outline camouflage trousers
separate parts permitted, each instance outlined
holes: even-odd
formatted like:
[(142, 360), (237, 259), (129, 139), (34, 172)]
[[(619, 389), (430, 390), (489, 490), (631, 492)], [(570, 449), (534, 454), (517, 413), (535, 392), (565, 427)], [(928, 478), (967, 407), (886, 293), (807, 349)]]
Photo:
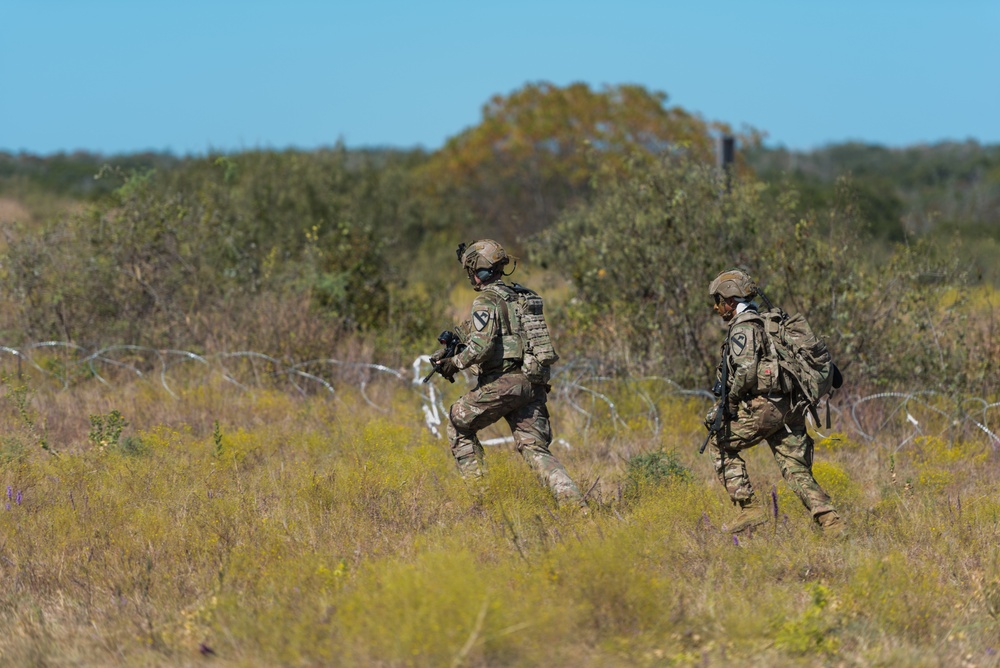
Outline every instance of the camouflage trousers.
[[(737, 414), (720, 433), (712, 438), (715, 471), (719, 480), (725, 487), (734, 503), (748, 501), (754, 493), (741, 452), (752, 447), (761, 441), (766, 440), (779, 467), (783, 478), (815, 519), (821, 514), (835, 510), (830, 498), (817, 482), (812, 473), (814, 443), (806, 431), (805, 416), (802, 410), (793, 410), (788, 396), (774, 397), (759, 396), (740, 403)], [(707, 417), (707, 424), (711, 424), (715, 417), (713, 409)]]
[(563, 466), (549, 450), (552, 438), (549, 416), (546, 406), (547, 386), (531, 384), (520, 371), (496, 376), (481, 376), (475, 389), (461, 397), (450, 409), (447, 431), (453, 455), (463, 476), (481, 476), (484, 450), (477, 436), (478, 431), (504, 418), (511, 429), (516, 448), (534, 471), (545, 481), (560, 503), (583, 503), (580, 491)]

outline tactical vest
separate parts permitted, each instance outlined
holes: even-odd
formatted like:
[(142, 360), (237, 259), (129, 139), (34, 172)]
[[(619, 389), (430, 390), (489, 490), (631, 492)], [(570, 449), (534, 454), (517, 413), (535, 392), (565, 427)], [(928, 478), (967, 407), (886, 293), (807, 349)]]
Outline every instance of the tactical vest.
[(547, 383), (550, 377), (550, 366), (560, 359), (555, 350), (543, 311), (543, 300), (539, 294), (516, 283), (512, 286), (496, 285), (496, 293), (502, 297), (499, 307), (501, 322), (504, 359), (515, 359), (521, 362), (522, 371), (532, 383)]

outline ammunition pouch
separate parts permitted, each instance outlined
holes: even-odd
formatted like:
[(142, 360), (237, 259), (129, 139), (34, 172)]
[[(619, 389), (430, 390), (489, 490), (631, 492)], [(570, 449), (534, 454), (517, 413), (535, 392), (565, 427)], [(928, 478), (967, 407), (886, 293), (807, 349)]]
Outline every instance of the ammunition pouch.
[(522, 371), (529, 381), (533, 384), (546, 384), (549, 382), (551, 375), (550, 367), (542, 365), (539, 361), (537, 357), (530, 353), (526, 353), (523, 358), (522, 365)]
[(757, 379), (757, 383), (756, 394), (773, 394), (784, 393), (781, 376), (779, 363), (776, 359), (763, 356), (758, 361), (756, 373)]

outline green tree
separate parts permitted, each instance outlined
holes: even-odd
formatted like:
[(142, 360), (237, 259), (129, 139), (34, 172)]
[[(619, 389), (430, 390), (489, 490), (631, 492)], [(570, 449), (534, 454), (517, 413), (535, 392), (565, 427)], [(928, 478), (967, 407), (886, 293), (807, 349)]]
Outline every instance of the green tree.
[(717, 358), (717, 331), (706, 330), (711, 312), (706, 288), (708, 280), (725, 267), (741, 263), (756, 271), (761, 237), (776, 212), (765, 210), (762, 184), (739, 179), (728, 192), (722, 171), (691, 159), (667, 157), (648, 165), (634, 164), (621, 173), (610, 173), (598, 181), (594, 203), (568, 213), (540, 238), (539, 260), (568, 274), (576, 289), (576, 299), (566, 311), (564, 331), (573, 332), (574, 346), (616, 370), (648, 371), (668, 369), (672, 379), (685, 385), (705, 384)]
[(110, 195), (83, 210), (31, 228), (19, 227), (4, 253), (5, 286), (19, 316), (10, 324), (32, 341), (53, 337), (89, 345), (118, 341), (159, 346), (198, 345), (250, 346), (297, 357), (322, 355), (345, 333), (393, 331), (386, 339), (396, 348), (431, 335), (435, 311), (429, 300), (408, 295), (406, 263), (389, 259), (402, 242), (411, 217), (411, 167), (390, 156), (348, 152), (341, 148), (316, 152), (255, 152), (190, 160), (172, 171), (122, 174), (112, 169), (104, 173), (105, 182), (121, 178)]
[(955, 274), (926, 247), (903, 249), (884, 264), (888, 271), (873, 271), (874, 264), (857, 231), (865, 226), (865, 208), (847, 187), (822, 217), (803, 211), (796, 190), (779, 190), (753, 178), (736, 179), (729, 185), (719, 170), (688, 159), (667, 158), (600, 181), (593, 204), (567, 213), (540, 238), (539, 259), (564, 271), (575, 284), (575, 299), (555, 317), (562, 345), (601, 362), (607, 370), (665, 375), (685, 386), (709, 386), (718, 357), (721, 324), (713, 313), (706, 285), (722, 269), (739, 265), (750, 271), (774, 301), (788, 311), (806, 313), (816, 332), (826, 337), (839, 363), (859, 373), (855, 380), (882, 383), (957, 372), (962, 365), (961, 343), (915, 335), (936, 320), (935, 305)]

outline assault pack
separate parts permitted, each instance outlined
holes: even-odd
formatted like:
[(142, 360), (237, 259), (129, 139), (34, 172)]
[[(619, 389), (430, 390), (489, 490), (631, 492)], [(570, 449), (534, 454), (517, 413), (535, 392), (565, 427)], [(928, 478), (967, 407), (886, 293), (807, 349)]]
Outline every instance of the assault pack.
[(829, 398), (843, 383), (842, 374), (833, 361), (825, 342), (814, 333), (805, 317), (798, 313), (790, 315), (781, 309), (772, 306), (767, 298), (760, 294), (770, 308), (758, 314), (766, 336), (768, 350), (766, 355), (777, 364), (782, 393), (791, 395), (794, 400), (804, 401), (816, 424), (820, 425), (817, 410), (819, 402), (826, 396), (826, 427), (830, 428)]
[[(503, 297), (501, 308), (504, 329), (511, 337), (519, 340), (520, 348), (519, 354), (522, 360), (522, 371), (532, 383), (547, 383), (550, 376), (550, 366), (560, 359), (556, 352), (544, 317), (542, 297), (535, 292), (517, 283), (500, 292)], [(506, 341), (504, 358), (508, 358)]]

